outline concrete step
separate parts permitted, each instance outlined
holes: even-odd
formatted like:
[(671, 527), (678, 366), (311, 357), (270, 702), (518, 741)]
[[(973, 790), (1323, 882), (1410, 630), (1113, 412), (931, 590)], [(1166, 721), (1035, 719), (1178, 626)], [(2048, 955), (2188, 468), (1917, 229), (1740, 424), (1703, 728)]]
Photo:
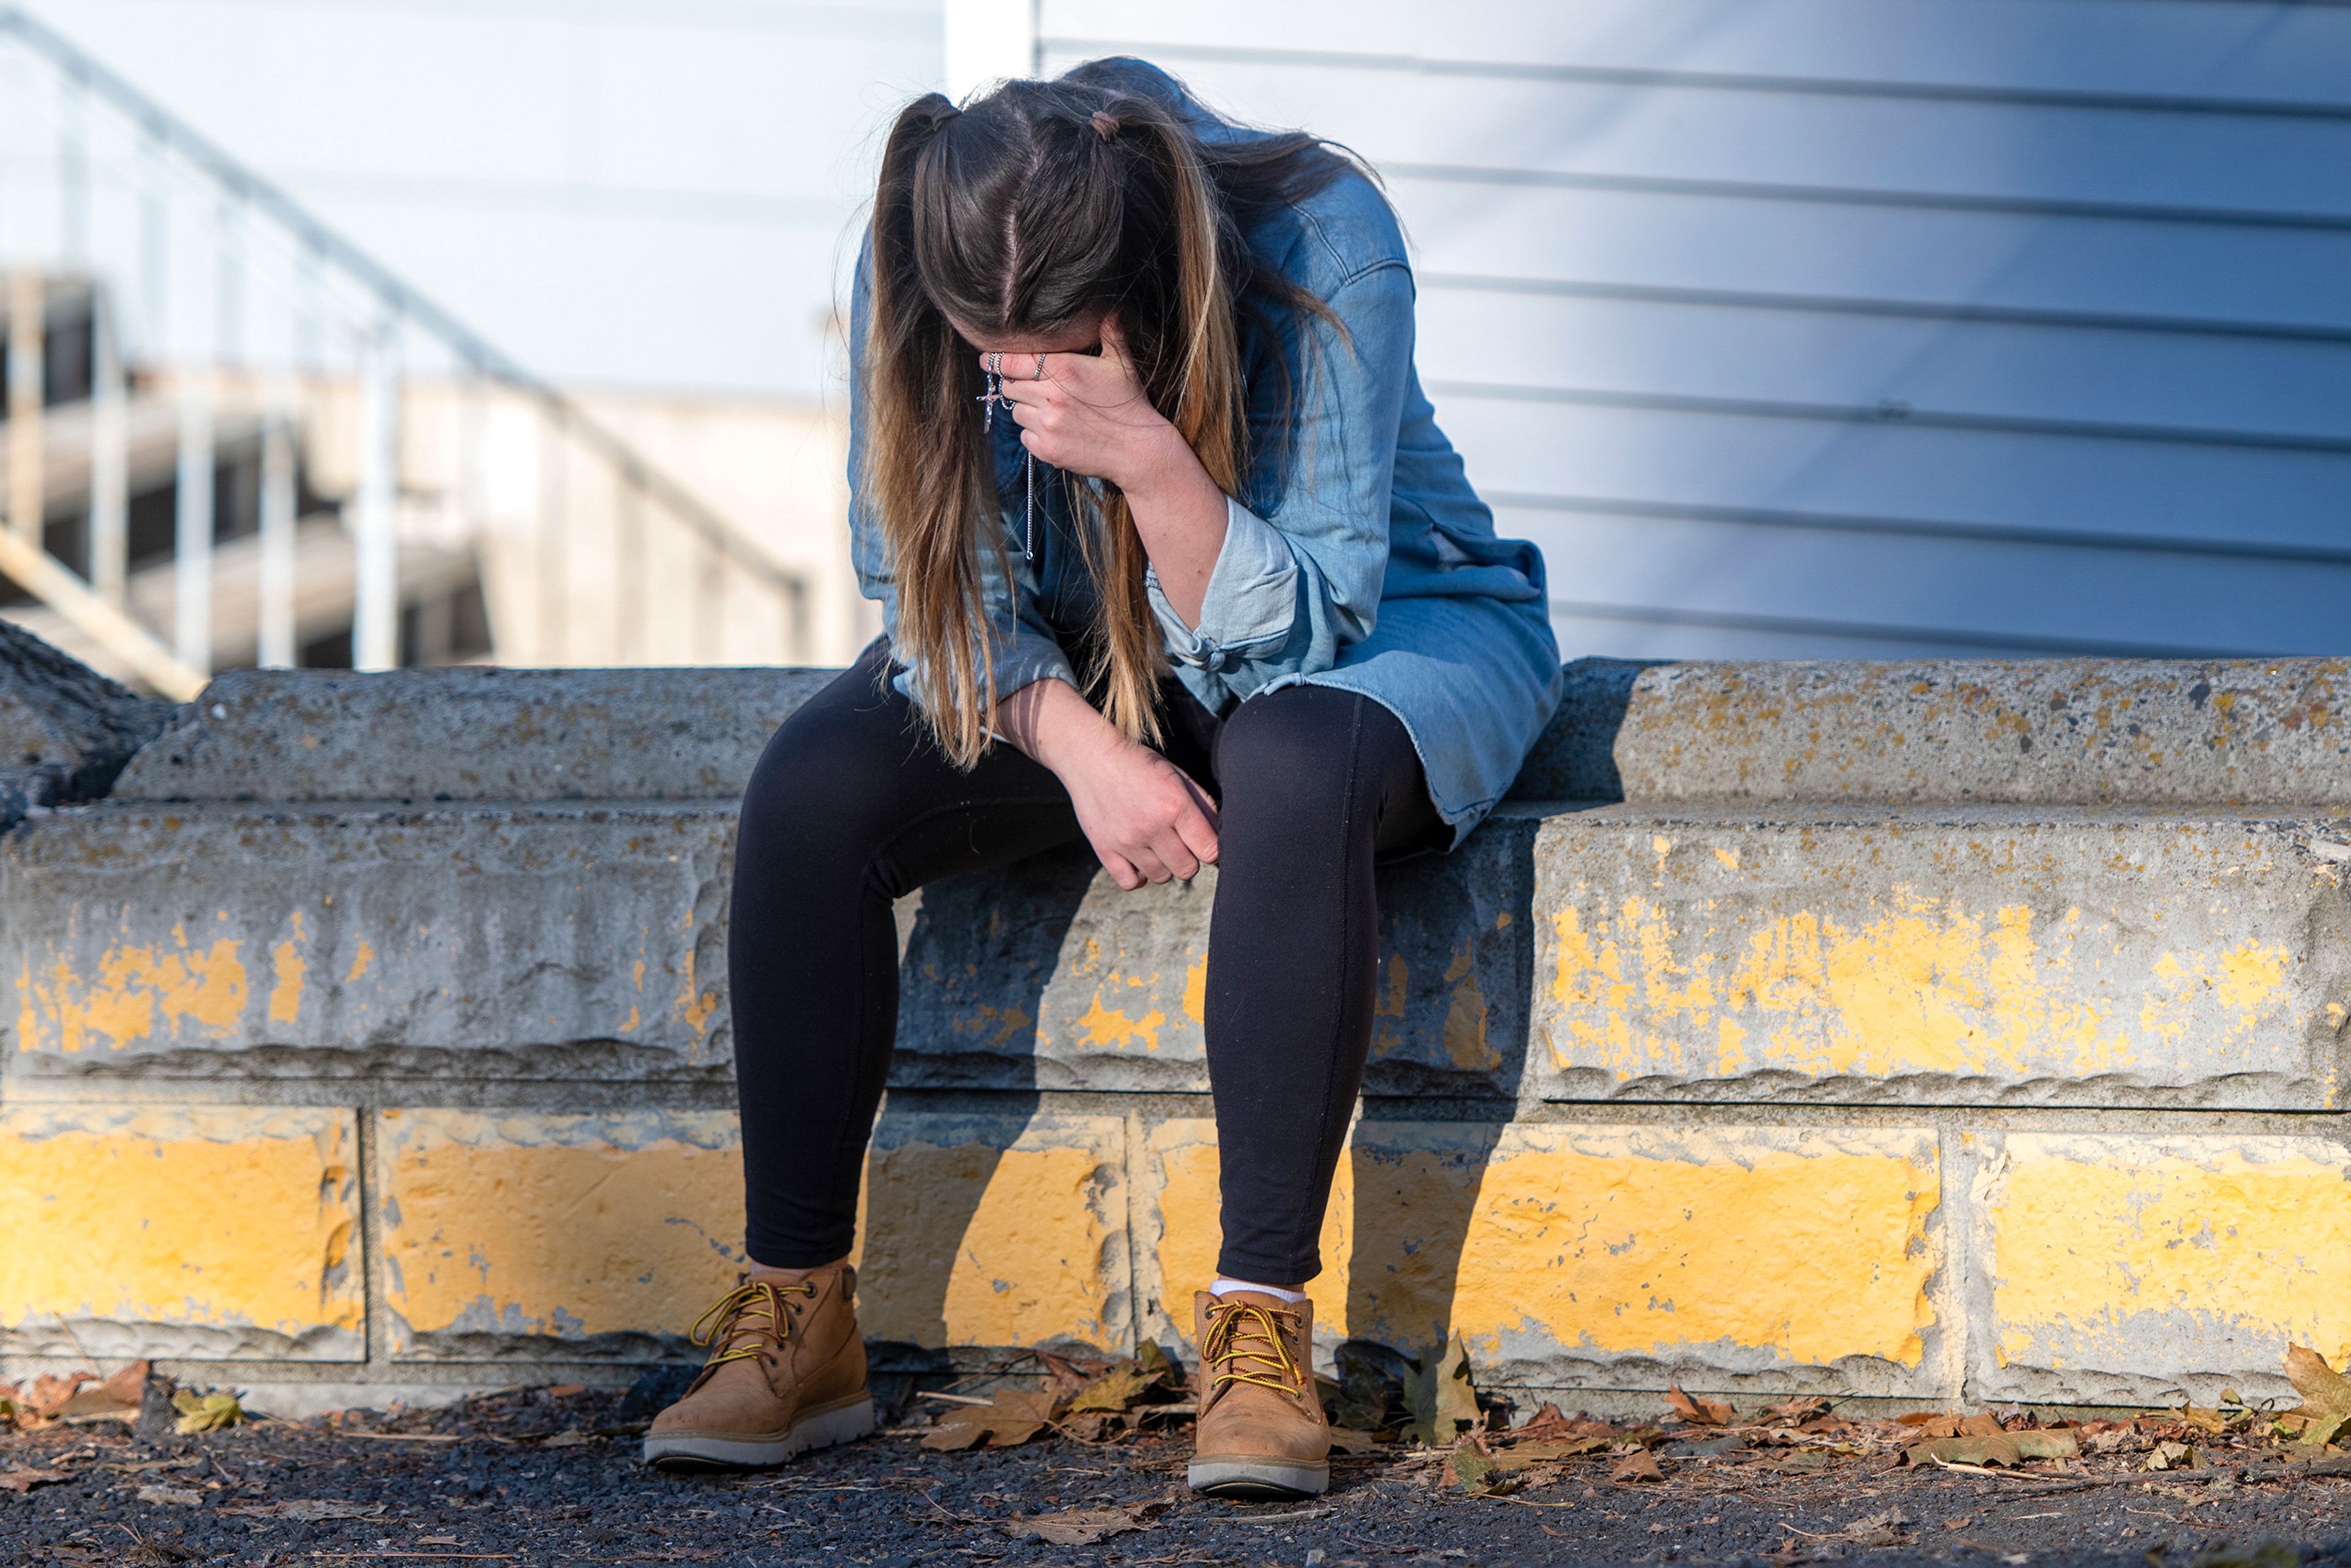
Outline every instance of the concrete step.
[[(2140, 667), (2005, 668), (1924, 771), (1843, 692), (1883, 692), (1909, 725), (1917, 685), (1982, 687), (1986, 665), (1602, 670), (1623, 701), (1578, 701), (1554, 728), (1548, 764), (1588, 779), (1600, 731), (1628, 800), (1513, 802), (1458, 852), (1384, 874), (1378, 1022), (1366, 1102), (1341, 1170), (1314, 1290), (1326, 1348), (1350, 1334), (1421, 1348), (1460, 1332), (1490, 1380), (1584, 1398), (1656, 1388), (2121, 1403), (2278, 1394), (2285, 1343), (2351, 1352), (2351, 1151), (2340, 1110), (2351, 987), (2345, 885), (2351, 852), (2324, 660), (2197, 668), (2198, 700)], [(0, 1359), (140, 1353), (232, 1361), (251, 1379), (491, 1382), (668, 1354), (737, 1266), (741, 1215), (724, 958), (734, 790), (771, 727), (821, 677), (794, 671), (226, 676), (133, 761), (105, 802), (33, 817), (0, 841), (0, 970), (16, 982), (0, 1065), (0, 1225), (27, 1240), (0, 1283)], [(1212, 1270), (1218, 1176), (1197, 1001), (1214, 880), (1123, 894), (1073, 852), (929, 889), (904, 906), (901, 1045), (864, 1187), (865, 1330), (880, 1341), (979, 1356), (1014, 1346), (1183, 1344), (1189, 1291)], [(2130, 744), (2154, 733), (2230, 799), (2196, 797)], [(1788, 691), (1778, 726), (1733, 721), (1706, 692)], [(2143, 716), (2069, 731), (2061, 711), (2095, 688)], [(1661, 763), (1673, 713), (1711, 714), (1709, 738)], [(1794, 722), (1817, 728), (1829, 775), (1782, 746)], [(150, 1249), (136, 1216), (171, 1215), (171, 1253)], [(2020, 732), (2047, 772), (2001, 773)]]

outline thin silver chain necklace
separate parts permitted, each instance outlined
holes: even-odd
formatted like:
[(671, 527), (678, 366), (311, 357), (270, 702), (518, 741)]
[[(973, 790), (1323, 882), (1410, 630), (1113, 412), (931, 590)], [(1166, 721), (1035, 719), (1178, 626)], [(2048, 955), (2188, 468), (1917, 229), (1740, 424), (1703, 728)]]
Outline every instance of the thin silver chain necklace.
[[(992, 433), (993, 417), (998, 405), (1009, 407), (1009, 401), (1002, 393), (1003, 353), (992, 353), (987, 358), (984, 371), (987, 390), (976, 398), (984, 404), (983, 434)], [(1024, 560), (1034, 563), (1033, 533), (1036, 493), (1034, 456), (1024, 448), (1026, 487), (1023, 545)], [(1034, 379), (1043, 380), (1046, 355), (1039, 352), (1036, 356), (1037, 366)]]

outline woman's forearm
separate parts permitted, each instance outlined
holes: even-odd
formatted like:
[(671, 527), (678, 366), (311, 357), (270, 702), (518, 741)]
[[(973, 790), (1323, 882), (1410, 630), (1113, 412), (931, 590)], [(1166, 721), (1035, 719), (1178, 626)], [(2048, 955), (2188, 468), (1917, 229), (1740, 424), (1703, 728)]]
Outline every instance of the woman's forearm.
[(995, 711), (995, 729), (1025, 754), (1062, 777), (1089, 752), (1123, 741), (1123, 736), (1076, 690), (1061, 679), (1048, 677), (1025, 685), (998, 702)]
[(1227, 497), (1173, 425), (1166, 425), (1164, 437), (1153, 442), (1145, 461), (1122, 485), (1139, 535), (1165, 596), (1186, 625), (1196, 629), (1209, 580), (1223, 548), (1228, 528)]

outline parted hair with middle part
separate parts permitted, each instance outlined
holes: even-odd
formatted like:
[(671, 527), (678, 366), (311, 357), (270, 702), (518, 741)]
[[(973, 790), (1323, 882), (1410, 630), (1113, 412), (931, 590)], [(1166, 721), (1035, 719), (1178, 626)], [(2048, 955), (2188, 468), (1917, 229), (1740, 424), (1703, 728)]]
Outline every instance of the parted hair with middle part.
[[(886, 140), (872, 222), (871, 314), (860, 365), (870, 421), (862, 484), (879, 521), (897, 592), (896, 653), (914, 671), (919, 705), (946, 755), (967, 768), (987, 751), (996, 700), (979, 550), (1004, 552), (992, 467), (974, 410), (986, 384), (976, 350), (954, 323), (987, 336), (1050, 338), (1104, 313), (1114, 313), (1146, 397), (1185, 438), (1217, 486), (1234, 495), (1249, 461), (1242, 319), (1282, 310), (1337, 324), (1323, 304), (1251, 256), (1243, 234), (1259, 216), (1319, 192), (1356, 165), (1319, 138), (1299, 131), (1204, 142), (1174, 105), (1134, 91), (1100, 61), (1053, 81), (1009, 80), (963, 109), (934, 93), (903, 110)], [(1123, 496), (1105, 484), (1098, 506), (1070, 486), (1083, 557), (1102, 606), (1080, 672), (1100, 709), (1130, 738), (1157, 739), (1156, 684), (1167, 659), (1144, 590), (1145, 555)]]

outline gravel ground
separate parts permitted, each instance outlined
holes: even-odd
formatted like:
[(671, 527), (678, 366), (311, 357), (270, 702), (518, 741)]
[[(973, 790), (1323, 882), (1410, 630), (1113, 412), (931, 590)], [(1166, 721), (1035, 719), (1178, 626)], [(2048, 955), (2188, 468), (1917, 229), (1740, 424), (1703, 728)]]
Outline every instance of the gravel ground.
[[(1766, 1449), (1685, 1458), (1662, 1448), (1663, 1482), (1614, 1484), (1605, 1454), (1552, 1464), (1512, 1498), (1467, 1496), (1443, 1454), (1391, 1449), (1337, 1461), (1332, 1492), (1312, 1504), (1243, 1503), (1194, 1498), (1181, 1486), (1189, 1433), (1176, 1426), (1097, 1445), (1061, 1436), (1011, 1448), (935, 1454), (918, 1446), (926, 1402), (914, 1399), (891, 1433), (755, 1477), (671, 1477), (639, 1466), (633, 1433), (649, 1400), (572, 1390), (529, 1390), (432, 1412), (359, 1412), (305, 1423), (263, 1420), (197, 1437), (177, 1437), (152, 1407), (138, 1429), (113, 1421), (0, 1435), (0, 1562), (14, 1564), (182, 1563), (293, 1564), (652, 1563), (887, 1565), (967, 1563), (1437, 1568), (1480, 1564), (1729, 1563), (1753, 1568), (1813, 1561), (2205, 1568), (2287, 1568), (2298, 1562), (2351, 1567), (2351, 1479), (2299, 1475), (2266, 1455), (2211, 1450), (2199, 1470), (2147, 1475), (2134, 1454), (2030, 1467), (2029, 1477), (1896, 1469), (1883, 1452), (1837, 1458), (1806, 1474), (1778, 1474)], [(1085, 1545), (1055, 1545), (1008, 1534), (1015, 1517), (1123, 1506), (1137, 1510), (1144, 1528)], [(10, 1479), (38, 1469), (68, 1478), (15, 1491)]]

